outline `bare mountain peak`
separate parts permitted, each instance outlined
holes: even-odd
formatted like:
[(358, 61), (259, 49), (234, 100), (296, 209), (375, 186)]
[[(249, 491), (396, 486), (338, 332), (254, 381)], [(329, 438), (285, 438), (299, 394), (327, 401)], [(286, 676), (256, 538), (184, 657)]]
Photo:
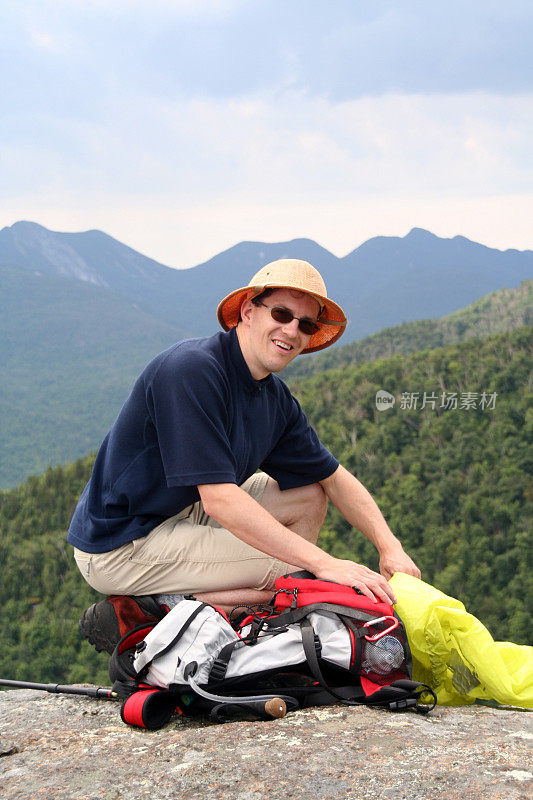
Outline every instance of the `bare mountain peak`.
[(72, 278), (102, 286), (107, 286), (106, 282), (94, 267), (87, 262), (68, 241), (64, 236), (35, 223), (27, 221), (23, 221), (3, 230), (10, 232), (14, 249), (27, 261), (29, 265), (43, 272), (54, 273), (62, 277)]

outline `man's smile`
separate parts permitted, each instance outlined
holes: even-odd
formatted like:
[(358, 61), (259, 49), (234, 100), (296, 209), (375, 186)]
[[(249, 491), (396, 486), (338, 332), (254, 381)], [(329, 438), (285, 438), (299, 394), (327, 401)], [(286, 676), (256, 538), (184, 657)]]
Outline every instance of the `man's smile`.
[(278, 347), (282, 349), (287, 352), (288, 350), (289, 352), (294, 349), (293, 346), (279, 339), (272, 339), (273, 343)]

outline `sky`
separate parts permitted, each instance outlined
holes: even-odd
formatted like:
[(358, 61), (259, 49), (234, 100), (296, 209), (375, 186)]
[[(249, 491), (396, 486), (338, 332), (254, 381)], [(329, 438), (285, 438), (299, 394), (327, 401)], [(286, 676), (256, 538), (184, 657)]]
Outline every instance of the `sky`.
[(433, 3), (397, 0), (171, 0), (3, 0), (0, 9), (0, 228), (24, 218), (63, 232), (98, 228), (162, 263), (181, 268), (195, 265), (243, 240), (275, 242), (308, 236), (341, 257), (374, 235), (406, 235), (412, 227), (423, 227), (440, 236), (462, 235), (496, 248), (533, 249), (533, 47), (533, 4), (528, 0), (450, 0)]

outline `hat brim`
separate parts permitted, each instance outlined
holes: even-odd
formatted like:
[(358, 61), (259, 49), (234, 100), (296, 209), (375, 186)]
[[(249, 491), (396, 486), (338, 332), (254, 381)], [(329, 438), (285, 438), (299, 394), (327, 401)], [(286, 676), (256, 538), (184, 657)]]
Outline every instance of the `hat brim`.
[[(306, 348), (302, 350), (302, 354), (314, 352), (325, 348), (337, 341), (344, 332), (346, 327), (346, 317), (341, 307), (330, 299), (312, 292), (306, 291), (305, 293), (316, 299), (322, 309), (318, 322), (320, 328), (310, 339)], [(250, 299), (267, 289), (295, 288), (273, 284), (259, 287), (242, 287), (232, 292), (223, 299), (217, 308), (217, 317), (222, 328), (227, 331), (236, 326), (239, 320), (241, 306), (245, 299)]]

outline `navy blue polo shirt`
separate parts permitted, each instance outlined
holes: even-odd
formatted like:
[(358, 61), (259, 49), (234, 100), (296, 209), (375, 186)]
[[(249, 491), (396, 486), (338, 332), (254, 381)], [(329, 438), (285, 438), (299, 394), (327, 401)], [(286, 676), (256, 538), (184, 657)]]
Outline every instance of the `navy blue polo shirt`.
[(338, 462), (320, 442), (297, 401), (278, 377), (272, 374), (260, 381), (253, 379), (241, 351), (235, 330), (220, 332), (210, 337), (179, 342), (152, 360), (142, 373), (98, 452), (91, 477), (80, 498), (69, 529), (68, 541), (83, 551), (91, 553), (106, 552), (147, 534), (157, 525), (199, 499), (198, 485), (214, 483), (241, 484), (259, 468), (275, 479), (282, 490), (307, 485), (326, 478), (336, 470)]

